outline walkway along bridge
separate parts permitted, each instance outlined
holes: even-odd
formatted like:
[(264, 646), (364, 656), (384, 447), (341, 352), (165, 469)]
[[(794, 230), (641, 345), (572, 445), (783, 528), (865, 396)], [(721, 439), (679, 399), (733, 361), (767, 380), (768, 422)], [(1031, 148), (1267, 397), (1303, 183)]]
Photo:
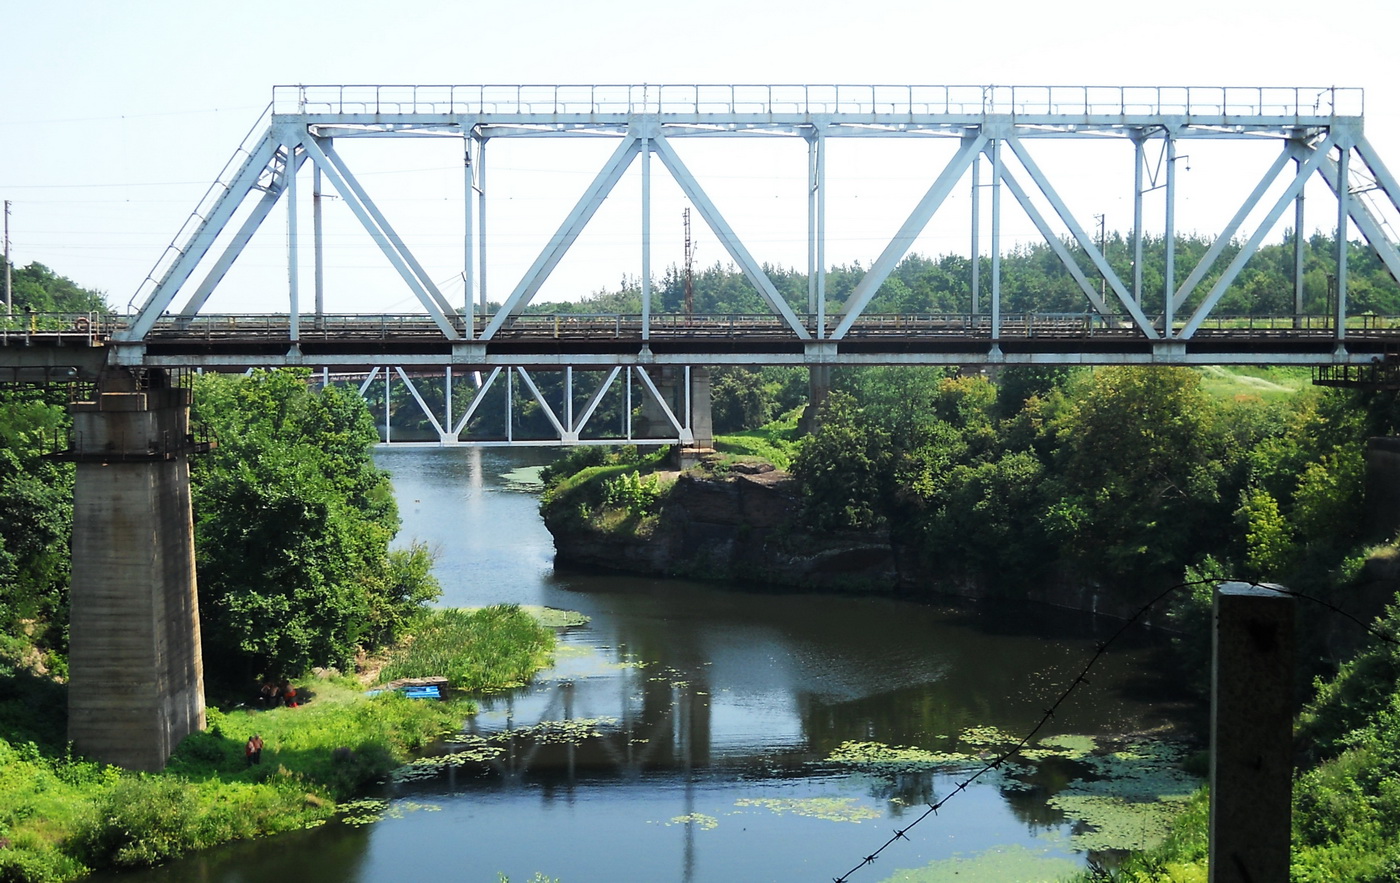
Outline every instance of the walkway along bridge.
[[(1306, 364), (1342, 373), (1388, 362), (1400, 336), (1395, 321), (1351, 314), (1348, 296), (1348, 234), (1354, 226), (1392, 275), (1400, 279), (1400, 253), (1390, 231), (1400, 211), (1400, 187), (1363, 133), (1363, 91), (1335, 88), (876, 86), (288, 86), (275, 88), (272, 102), (131, 299), (127, 316), (82, 316), (46, 332), (36, 320), (0, 334), (0, 380), (96, 380), (94, 400), (75, 405), (77, 480), (74, 543), (70, 737), (81, 752), (132, 767), (159, 768), (182, 735), (204, 725), (188, 487), (186, 391), (163, 386), (164, 368), (230, 370), (291, 365), (410, 379), (438, 369), (446, 373), (446, 412), (432, 417), (441, 441), (459, 440), (467, 418), (452, 412), (453, 375), (472, 378), (472, 406), (491, 378), (517, 378), (549, 412), (560, 442), (583, 443), (590, 416), (621, 373), (662, 411), (671, 441), (696, 441), (705, 367), (716, 365), (805, 365), (819, 377), (835, 365)], [(739, 147), (758, 138), (794, 139), (806, 144), (807, 302), (802, 310), (788, 301), (683, 157), (691, 139)], [(569, 145), (584, 137), (616, 144), (509, 295), (493, 310), (487, 302), (487, 144), (533, 139)], [(462, 159), (462, 300), (451, 302), (337, 149), (337, 142), (389, 142), (458, 138)], [(835, 314), (828, 315), (828, 148), (835, 138), (929, 145), (927, 188)], [(761, 316), (652, 314), (651, 218), (653, 158), (659, 161), (769, 310)], [(627, 316), (535, 315), (526, 308), (633, 165), (640, 173), (640, 314)], [(1218, 313), (1222, 299), (1290, 207), (1295, 231), (1304, 231), (1304, 189), (1316, 180), (1335, 199), (1334, 291), (1324, 314), (1304, 313), (1304, 237), (1295, 235), (1293, 309), (1287, 317), (1239, 319)], [(1043, 143), (1120, 145), (1132, 158), (1132, 276), (1119, 276), (1036, 157)], [(881, 287), (960, 183), (970, 183), (968, 303), (960, 314), (910, 316), (879, 313)], [(1200, 142), (1272, 147), (1272, 160), (1195, 266), (1176, 267), (1179, 147)], [(326, 182), (418, 304), (414, 315), (337, 315), (328, 311), (322, 230)], [(1006, 310), (1002, 295), (1003, 205), (1008, 194), (1054, 252), (1084, 299), (1073, 314), (1019, 314)], [(279, 202), (286, 207), (287, 309), (275, 315), (206, 311), (211, 296)], [(1144, 196), (1161, 191), (1164, 270), (1158, 290), (1148, 290), (1144, 272)], [(569, 388), (562, 403), (546, 404), (530, 372), (565, 371)], [(576, 397), (572, 377), (582, 371), (599, 372)], [(303, 254), (302, 215), (311, 214), (310, 255)], [(661, 440), (621, 429), (602, 439)], [(302, 278), (313, 283), (307, 310)]]

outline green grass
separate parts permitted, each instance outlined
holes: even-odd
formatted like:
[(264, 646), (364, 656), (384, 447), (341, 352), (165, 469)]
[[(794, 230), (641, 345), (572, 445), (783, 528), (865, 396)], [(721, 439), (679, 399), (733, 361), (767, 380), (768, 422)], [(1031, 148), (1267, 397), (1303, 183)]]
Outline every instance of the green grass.
[(1304, 367), (1207, 366), (1199, 369), (1202, 379), (1202, 389), (1217, 399), (1228, 400), (1243, 398), (1256, 398), (1269, 402), (1285, 399), (1311, 387), (1311, 369)]
[(413, 638), (394, 654), (380, 673), (379, 682), (383, 683), (401, 678), (447, 677), (452, 688), (467, 691), (497, 690), (524, 684), (532, 674), (549, 662), (555, 646), (553, 633), (540, 625), (534, 617), (514, 605), (500, 605), (477, 610), (443, 609), (431, 611), (415, 630)]
[(796, 409), (783, 417), (757, 429), (723, 435), (715, 437), (715, 449), (720, 453), (735, 457), (753, 457), (765, 460), (773, 464), (776, 469), (787, 470), (796, 454), (800, 434), (796, 428), (801, 409)]
[[(66, 699), (60, 686), (12, 669), (0, 668), (0, 728), (0, 792), (0, 881), (7, 883), (64, 883), (96, 869), (145, 867), (215, 844), (317, 826), (335, 814), (337, 802), (349, 798), (443, 734), (457, 730), (474, 708), (470, 701), (424, 702), (391, 693), (366, 698), (356, 682), (315, 679), (298, 682), (299, 693), (312, 696), (309, 705), (263, 711), (208, 711), (208, 728), (185, 739), (161, 774), (138, 774), (73, 757), (60, 745)], [(554, 645), (553, 632), (516, 607), (496, 607), (474, 612), (444, 611), (431, 613), (418, 633), (419, 654), (406, 657), (436, 667), (467, 689), (487, 691), (520, 684), (547, 662)], [(266, 742), (260, 766), (247, 765), (244, 742), (255, 732)]]

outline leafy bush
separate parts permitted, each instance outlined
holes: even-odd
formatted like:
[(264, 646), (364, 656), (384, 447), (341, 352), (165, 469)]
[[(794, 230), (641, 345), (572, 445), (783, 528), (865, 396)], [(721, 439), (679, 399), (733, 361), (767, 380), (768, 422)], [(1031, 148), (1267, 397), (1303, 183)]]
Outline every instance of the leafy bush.
[(603, 487), (603, 506), (625, 509), (632, 517), (642, 517), (654, 511), (662, 496), (662, 488), (656, 475), (649, 475), (644, 478), (635, 470), (608, 480)]

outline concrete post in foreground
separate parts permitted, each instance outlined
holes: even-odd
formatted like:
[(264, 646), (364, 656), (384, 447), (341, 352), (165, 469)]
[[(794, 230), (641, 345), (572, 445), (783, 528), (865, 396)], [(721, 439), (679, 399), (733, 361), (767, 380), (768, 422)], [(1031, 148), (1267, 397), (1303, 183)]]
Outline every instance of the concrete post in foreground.
[(74, 444), (70, 455), (76, 462), (70, 630), (69, 737), (76, 751), (98, 760), (137, 770), (159, 770), (184, 735), (204, 727), (205, 720), (188, 459), (193, 446), (188, 435), (189, 390), (177, 388), (137, 389), (133, 378), (126, 374), (104, 380), (94, 401), (73, 404)]
[(1210, 883), (1257, 883), (1290, 879), (1292, 738), (1293, 710), (1294, 600), (1270, 587), (1229, 581), (1218, 586), (1215, 598), (1211, 749)]

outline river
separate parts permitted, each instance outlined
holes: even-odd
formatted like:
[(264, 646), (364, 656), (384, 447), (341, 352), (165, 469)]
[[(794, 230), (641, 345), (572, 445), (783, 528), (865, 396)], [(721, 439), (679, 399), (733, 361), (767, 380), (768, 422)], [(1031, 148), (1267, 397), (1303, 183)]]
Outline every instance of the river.
[[(827, 881), (846, 875), (933, 802), (948, 801), (850, 877), (850, 881), (1048, 880), (1083, 867), (1092, 851), (1149, 839), (1159, 794), (1178, 799), (1197, 784), (1158, 762), (1176, 756), (1176, 739), (1201, 732), (1200, 709), (1178, 693), (1163, 664), (1161, 641), (1135, 632), (1116, 642), (1044, 728), (1040, 753), (958, 788), (1004, 740), (1030, 731), (1119, 624), (1045, 608), (989, 607), (780, 592), (555, 568), (551, 539), (538, 516), (534, 468), (555, 455), (547, 450), (382, 449), (375, 459), (392, 474), (404, 524), (400, 541), (422, 540), (436, 551), (443, 606), (474, 606), (505, 602), (578, 610), (591, 622), (564, 631), (557, 664), (527, 688), (488, 700), (444, 753), (489, 747), (480, 760), (420, 763), (386, 785), (380, 802), (353, 819), (291, 836), (221, 848), (121, 880), (156, 881), (347, 883), (422, 881), (609, 883), (620, 881)], [(897, 753), (878, 746), (921, 748), (941, 755)], [(1115, 815), (1126, 797), (1138, 812)], [(886, 762), (846, 764), (843, 755)]]

